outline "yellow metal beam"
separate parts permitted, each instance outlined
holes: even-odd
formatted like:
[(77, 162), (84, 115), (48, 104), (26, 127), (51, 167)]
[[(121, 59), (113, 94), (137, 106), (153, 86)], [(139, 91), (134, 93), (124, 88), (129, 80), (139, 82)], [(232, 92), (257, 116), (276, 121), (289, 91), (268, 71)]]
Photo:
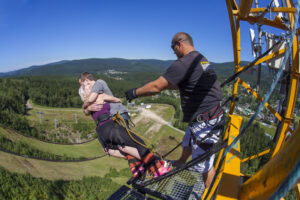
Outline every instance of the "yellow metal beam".
[(260, 17), (252, 16), (247, 16), (249, 17), (241, 18), (239, 19), (243, 21), (248, 21), (250, 23), (257, 23), (270, 26), (276, 28), (282, 29), (283, 30), (287, 30), (287, 29), (286, 25), (282, 22), (280, 18), (276, 16), (274, 20), (270, 20), (266, 18), (261, 19)]
[(296, 190), (297, 199), (299, 200), (300, 198), (300, 183), (297, 183), (296, 185), (295, 192)]
[[(253, 67), (269, 60), (275, 58), (280, 55), (284, 53), (285, 52), (285, 48), (284, 48), (282, 49), (281, 49), (278, 51), (272, 53), (259, 59), (260, 60), (257, 60), (253, 66)], [(247, 66), (243, 66), (238, 69), (237, 72), (241, 71), (249, 65), (245, 65)]]
[[(263, 98), (257, 93), (246, 83), (239, 78), (238, 77), (237, 82), (238, 82), (254, 96), (261, 102), (263, 101)], [(286, 120), (287, 119), (283, 119), (282, 116), (271, 107), (267, 101), (264, 106), (267, 108), (268, 108), (269, 111), (280, 121)], [(291, 134), (293, 132), (291, 128), (289, 127), (288, 126), (288, 130)]]
[[(273, 13), (281, 12), (288, 13), (295, 13), (296, 9), (294, 8), (278, 7), (272, 7), (274, 8), (270, 8), (270, 11)], [(265, 11), (267, 9), (265, 8), (252, 8), (250, 11), (250, 13), (261, 13)], [(239, 10), (233, 10), (233, 14), (236, 15), (240, 14), (239, 13)]]
[[(255, 91), (246, 83), (239, 78), (237, 79), (240, 84), (246, 89), (261, 102), (263, 101), (263, 98), (256, 93), (256, 91)], [(264, 106), (268, 108), (271, 113), (272, 111), (272, 115), (273, 113), (274, 115), (278, 120), (282, 121), (282, 118), (279, 113), (278, 113), (270, 106), (268, 102), (266, 102)]]
[(243, 200), (248, 199), (264, 200), (269, 198), (281, 184), (283, 182), (300, 158), (300, 126), (298, 126), (294, 133), (286, 142), (286, 143), (278, 153), (266, 164), (254, 175), (249, 179), (240, 187), (239, 194), (239, 199)]
[(255, 155), (245, 158), (242, 160), (241, 159), (241, 163), (246, 162), (255, 158), (257, 158), (266, 154), (270, 152), (271, 150), (272, 149), (267, 149), (269, 150), (266, 150)]
[[(281, 12), (290, 13), (294, 13), (296, 12), (296, 8), (279, 7), (278, 7), (274, 7), (269, 10), (272, 12)], [(265, 8), (253, 8), (249, 11), (252, 13), (256, 13), (263, 12), (267, 9)]]
[[(217, 168), (220, 163), (221, 165), (220, 173), (216, 174), (216, 180), (211, 190), (206, 199), (212, 199), (212, 197), (219, 185), (218, 193), (216, 198), (217, 200), (237, 199), (240, 177), (240, 160), (239, 156), (236, 156), (236, 152), (240, 152), (240, 146), (239, 141), (230, 152), (228, 152), (223, 163), (219, 162), (223, 154), (223, 150), (219, 153), (218, 160), (215, 167)], [(242, 120), (242, 116), (233, 115), (229, 115), (229, 121), (230, 123), (226, 130), (225, 136), (228, 136), (228, 144), (229, 146), (239, 133), (240, 128)], [(207, 188), (202, 197), (205, 197), (207, 193)]]
[[(235, 61), (237, 60), (236, 47), (236, 31), (235, 22), (235, 18), (232, 13), (233, 12), (233, 8), (234, 4), (232, 0), (226, 0), (228, 15), (229, 13), (230, 27), (231, 27), (232, 39), (233, 48), (234, 58)], [(238, 64), (235, 62), (235, 66), (236, 65)]]
[[(240, 68), (240, 49), (241, 51), (240, 44), (240, 25), (238, 19), (237, 21), (237, 17), (233, 16), (233, 10), (235, 10), (237, 9), (237, 5), (235, 1), (233, 0), (226, 0), (227, 8), (228, 13), (231, 27), (232, 38), (233, 50), (234, 55), (235, 71), (235, 73), (237, 69)], [(237, 93), (238, 84), (236, 81), (234, 84), (232, 96), (235, 97), (236, 97)], [(233, 114), (235, 104), (234, 101), (232, 101), (230, 107), (230, 109), (229, 113), (232, 114)]]
[(253, 0), (240, 0), (239, 3), (239, 13), (240, 17), (248, 17), (249, 14), (252, 7)]
[[(230, 0), (230, 7), (232, 11), (238, 10), (239, 9), (238, 6), (235, 0)], [(228, 4), (227, 4), (227, 8), (228, 8)], [(227, 0), (226, 0), (227, 1)], [(227, 2), (226, 2), (227, 3)]]
[[(295, 105), (298, 92), (298, 83), (299, 79), (297, 75), (295, 74), (299, 73), (299, 48), (298, 44), (299, 44), (298, 38), (296, 35), (293, 39), (292, 54), (292, 67), (291, 71), (292, 71), (290, 80), (290, 85), (288, 93), (287, 108), (285, 113), (284, 116), (285, 121), (283, 122), (282, 127), (280, 131), (280, 134), (276, 142), (272, 156), (273, 158), (278, 151), (279, 151), (283, 144), (285, 140), (287, 132), (292, 121), (292, 118)], [(294, 21), (294, 14), (290, 12), (289, 16), (291, 28), (293, 28), (295, 22)], [(287, 7), (292, 8), (293, 4), (292, 0), (288, 0), (286, 1)]]
[(292, 72), (292, 75), (297, 77), (300, 78), (300, 73), (296, 72)]
[[(240, 183), (240, 157), (236, 155), (236, 153), (240, 154), (240, 143), (238, 142), (230, 152), (228, 152), (225, 158), (225, 163), (222, 178), (219, 186), (218, 193), (216, 199), (217, 200), (237, 199), (238, 194), (238, 190)], [(240, 131), (240, 127), (242, 122), (242, 117), (240, 116), (235, 115), (231, 117), (231, 123), (228, 141), (228, 145), (232, 143), (233, 141), (238, 135)]]

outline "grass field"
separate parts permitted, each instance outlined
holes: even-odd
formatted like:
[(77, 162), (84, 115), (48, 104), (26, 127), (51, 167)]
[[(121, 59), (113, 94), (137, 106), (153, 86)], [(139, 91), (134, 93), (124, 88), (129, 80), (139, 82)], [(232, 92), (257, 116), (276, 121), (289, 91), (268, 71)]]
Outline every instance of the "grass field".
[(268, 135), (274, 136), (276, 129), (277, 128), (273, 125), (269, 126), (271, 127), (267, 126), (266, 126), (262, 124), (260, 124), (260, 127), (264, 129), (265, 131), (265, 133), (270, 134)]
[(43, 142), (40, 141), (35, 139), (26, 137), (16, 133), (15, 131), (4, 129), (0, 127), (0, 134), (4, 136), (5, 136), (13, 141), (21, 141), (40, 150), (58, 155), (65, 155), (71, 157), (77, 158), (82, 157), (92, 157), (100, 155), (103, 155), (104, 153), (100, 144), (97, 139), (87, 143), (78, 145), (64, 145), (54, 144)]
[(174, 110), (173, 106), (164, 104), (151, 104), (151, 106), (150, 110), (152, 111), (163, 118), (165, 121), (169, 122), (173, 117), (175, 113), (175, 108)]
[(103, 176), (109, 171), (110, 167), (115, 168), (119, 170), (128, 167), (127, 162), (123, 160), (107, 156), (105, 157), (90, 161), (82, 162), (74, 162), (66, 163), (43, 161), (25, 158), (8, 154), (0, 151), (0, 162), (3, 167), (10, 171), (14, 172), (25, 173), (29, 173), (35, 177), (40, 177), (51, 180), (58, 179), (68, 180), (81, 179), (82, 177), (93, 176)]
[[(73, 109), (65, 110), (54, 108), (56, 109), (42, 109), (35, 107), (33, 109), (29, 110), (27, 118), (31, 121), (37, 123), (35, 124), (40, 124), (40, 114), (37, 112), (42, 112), (42, 124), (54, 124), (54, 119), (56, 118), (59, 122), (64, 123), (75, 123), (76, 121), (76, 114), (78, 122), (93, 123), (92, 119), (90, 116), (86, 116), (83, 114), (81, 109)], [(54, 127), (53, 125), (50, 127)]]
[[(45, 136), (51, 141), (55, 141), (60, 140), (64, 138), (68, 140), (70, 143), (86, 141), (92, 139), (95, 132), (95, 124), (91, 117), (92, 116), (85, 116), (80, 108), (56, 108), (41, 106), (30, 103), (33, 107), (33, 109), (29, 110), (26, 117), (29, 121), (31, 126), (35, 127)], [(84, 126), (83, 131), (79, 131), (78, 129), (74, 129), (76, 125)]]
[[(183, 134), (182, 133), (175, 130), (166, 125), (163, 125), (157, 134), (156, 133), (152, 141), (156, 144), (156, 151), (163, 155), (170, 151), (172, 149), (178, 144), (182, 141)], [(183, 148), (179, 147), (167, 157), (166, 158), (166, 159), (173, 160), (179, 159), (182, 149)]]

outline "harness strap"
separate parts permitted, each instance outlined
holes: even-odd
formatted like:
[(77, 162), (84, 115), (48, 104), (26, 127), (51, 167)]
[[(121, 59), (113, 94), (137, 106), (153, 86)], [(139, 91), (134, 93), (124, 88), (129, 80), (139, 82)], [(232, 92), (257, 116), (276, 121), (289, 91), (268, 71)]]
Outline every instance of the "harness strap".
[(207, 151), (212, 148), (214, 148), (212, 147), (216, 144), (212, 143), (202, 143), (197, 141), (196, 143), (199, 147), (205, 151)]
[(201, 113), (197, 115), (196, 116), (194, 120), (192, 120), (192, 123), (195, 122), (207, 121), (215, 118), (224, 113), (224, 112), (221, 106), (219, 104), (210, 110), (206, 112), (202, 113)]
[(98, 116), (96, 120), (97, 127), (101, 122), (108, 120), (109, 118), (110, 120), (110, 115), (108, 114), (102, 114)]
[(149, 150), (153, 149), (151, 148), (146, 145), (141, 143), (135, 139), (132, 135), (133, 134), (141, 138), (145, 141), (146, 141), (150, 142), (148, 140), (140, 136), (139, 136), (127, 127), (126, 123), (124, 119), (120, 114), (119, 112), (113, 116), (112, 119), (113, 120), (121, 126), (125, 128), (127, 133), (132, 140), (136, 143), (140, 145)]
[(208, 138), (209, 138), (215, 134), (215, 132), (219, 131), (222, 127), (222, 130), (224, 126), (222, 125), (218, 125), (216, 126), (208, 133), (207, 134), (205, 137), (201, 138), (201, 140), (197, 140), (196, 136), (191, 132), (191, 138), (190, 136), (189, 146), (191, 146), (191, 141), (192, 137), (193, 139), (196, 143), (196, 144), (202, 148), (200, 145), (201, 144), (205, 144), (207, 143), (202, 143), (202, 141), (204, 141)]

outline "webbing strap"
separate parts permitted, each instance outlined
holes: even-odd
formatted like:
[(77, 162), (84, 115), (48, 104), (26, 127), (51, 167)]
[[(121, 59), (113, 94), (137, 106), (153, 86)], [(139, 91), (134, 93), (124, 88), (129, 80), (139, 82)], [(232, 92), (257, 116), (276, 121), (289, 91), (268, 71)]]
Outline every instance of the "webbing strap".
[(137, 136), (142, 138), (144, 140), (146, 139), (141, 137), (142, 136), (139, 136), (133, 132), (133, 131), (128, 128), (124, 119), (120, 114), (118, 111), (118, 113), (114, 115), (112, 119), (121, 126), (125, 128), (127, 133), (134, 142), (142, 146), (147, 149), (151, 149), (146, 145), (141, 143), (135, 139), (132, 135), (133, 134)]

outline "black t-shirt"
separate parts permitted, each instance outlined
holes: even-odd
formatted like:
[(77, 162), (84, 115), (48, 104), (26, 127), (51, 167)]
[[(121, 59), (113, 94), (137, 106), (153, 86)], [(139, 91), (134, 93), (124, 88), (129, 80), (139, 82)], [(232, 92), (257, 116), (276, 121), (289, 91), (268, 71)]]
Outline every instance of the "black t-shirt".
[(221, 88), (218, 83), (216, 74), (205, 57), (197, 51), (193, 51), (177, 60), (171, 65), (163, 75), (166, 80), (175, 86), (179, 88), (181, 100), (181, 104), (184, 115), (183, 120), (185, 122), (189, 122), (198, 114), (208, 111), (220, 103), (222, 96), (222, 92)]

